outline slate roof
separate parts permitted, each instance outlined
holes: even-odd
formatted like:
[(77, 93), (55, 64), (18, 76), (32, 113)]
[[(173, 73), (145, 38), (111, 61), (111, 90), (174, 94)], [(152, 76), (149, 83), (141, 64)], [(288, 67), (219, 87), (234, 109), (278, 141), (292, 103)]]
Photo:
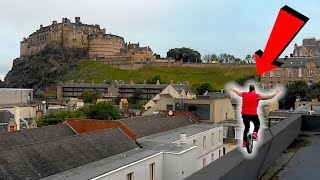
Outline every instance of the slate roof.
[(139, 147), (132, 141), (121, 131), (117, 128), (114, 128), (86, 134), (71, 136), (66, 138), (40, 143), (38, 143), (26, 146), (4, 150), (0, 154), (0, 171), (1, 169), (0, 179), (4, 178), (7, 179), (38, 179), (46, 177), (72, 169), (90, 163), (121, 153), (137, 148)]
[(191, 93), (193, 93), (193, 92), (189, 85), (183, 84), (172, 84), (171, 86), (180, 93), (182, 92), (182, 90), (186, 91), (187, 93), (187, 91)]
[(10, 118), (14, 118), (13, 114), (8, 111), (0, 111), (0, 123), (8, 123), (10, 119)]
[(156, 119), (165, 118), (166, 116), (165, 114), (161, 113), (157, 114), (156, 114), (141, 116), (129, 118), (121, 119), (117, 120), (120, 121), (126, 124), (126, 125), (130, 125), (138, 123), (142, 123), (146, 121), (148, 121), (152, 119)]
[(163, 89), (169, 85), (163, 84), (122, 84), (118, 86), (120, 87), (118, 88), (134, 89), (140, 88), (141, 89)]
[(309, 62), (316, 62), (318, 68), (319, 66), (320, 68), (320, 57), (292, 57), (290, 58), (280, 58), (276, 61), (280, 62), (285, 63), (280, 66), (282, 68), (299, 67), (303, 67)]
[(43, 127), (26, 130), (23, 130), (11, 132), (6, 132), (0, 133), (0, 151), (6, 149), (21, 146), (29, 145), (34, 143), (47, 141), (55, 139), (63, 138), (69, 136), (75, 135), (76, 134), (68, 125), (64, 124), (65, 125), (59, 125)]
[(139, 138), (144, 137), (155, 134), (171, 130), (177, 128), (178, 128), (192, 124), (195, 124), (196, 122), (186, 115), (182, 115), (180, 116), (174, 116), (163, 118), (148, 118), (138, 121), (131, 121), (130, 123), (126, 123), (131, 130), (135, 132), (138, 137)]
[(71, 83), (69, 84), (63, 84), (62, 87), (66, 88), (70, 87), (71, 88), (108, 88), (108, 84), (85, 84), (77, 83), (71, 84)]
[(163, 98), (174, 98), (169, 94), (160, 94), (160, 97)]

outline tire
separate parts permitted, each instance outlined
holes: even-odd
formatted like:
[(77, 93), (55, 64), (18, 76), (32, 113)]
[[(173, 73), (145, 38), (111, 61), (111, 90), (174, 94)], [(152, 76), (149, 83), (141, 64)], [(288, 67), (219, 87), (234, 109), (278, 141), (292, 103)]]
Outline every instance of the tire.
[(246, 147), (247, 149), (247, 151), (250, 155), (252, 153), (253, 145), (253, 139), (252, 134), (249, 134), (247, 137), (247, 142), (248, 142)]

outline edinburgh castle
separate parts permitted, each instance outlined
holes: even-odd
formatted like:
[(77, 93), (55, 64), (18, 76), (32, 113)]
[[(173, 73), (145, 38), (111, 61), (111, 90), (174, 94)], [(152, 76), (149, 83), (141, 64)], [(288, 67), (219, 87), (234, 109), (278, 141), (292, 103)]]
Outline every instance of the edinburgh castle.
[(87, 48), (89, 57), (91, 59), (100, 61), (111, 65), (118, 64), (126, 64), (143, 63), (154, 58), (152, 50), (148, 47), (140, 47), (138, 42), (137, 44), (125, 43), (124, 38), (110, 33), (106, 34), (106, 29), (101, 29), (99, 24), (93, 25), (83, 24), (80, 19), (80, 17), (76, 17), (74, 24), (70, 19), (62, 18), (62, 22), (53, 21), (51, 25), (45, 27), (41, 24), (39, 29), (27, 38), (24, 38), (20, 46), (20, 59), (25, 59), (36, 54), (42, 50), (48, 45), (57, 46), (67, 48)]

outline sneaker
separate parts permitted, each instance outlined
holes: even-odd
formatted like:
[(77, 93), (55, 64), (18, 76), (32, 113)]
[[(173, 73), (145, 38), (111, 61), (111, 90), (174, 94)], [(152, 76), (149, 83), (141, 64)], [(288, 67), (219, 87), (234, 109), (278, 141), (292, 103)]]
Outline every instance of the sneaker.
[(258, 141), (258, 136), (257, 132), (254, 132), (253, 131), (252, 136), (255, 141)]
[(245, 147), (247, 146), (247, 142), (243, 141), (243, 142), (242, 146)]

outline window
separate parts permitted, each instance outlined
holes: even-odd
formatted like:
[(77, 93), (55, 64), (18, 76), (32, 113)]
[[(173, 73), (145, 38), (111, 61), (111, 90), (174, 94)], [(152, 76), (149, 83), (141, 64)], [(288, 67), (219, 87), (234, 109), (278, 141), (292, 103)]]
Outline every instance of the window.
[(207, 166), (206, 165), (206, 158), (204, 158), (203, 161), (203, 167)]
[(281, 77), (282, 74), (280, 70), (277, 71), (277, 76), (278, 78)]
[(211, 156), (212, 160), (213, 163), (214, 160), (214, 152)]
[(227, 135), (228, 127), (223, 127), (223, 138), (227, 138)]
[(235, 139), (242, 139), (242, 135), (243, 135), (242, 129), (238, 128), (235, 128)]
[(276, 86), (279, 87), (280, 87), (281, 83), (279, 82), (278, 81)]
[(266, 73), (263, 73), (262, 75), (263, 79), (266, 75)]
[(308, 70), (308, 76), (311, 77), (313, 76), (313, 71), (312, 70)]
[(292, 69), (290, 68), (289, 67), (287, 71), (288, 73), (288, 77), (292, 77)]
[(313, 84), (312, 80), (311, 82), (310, 80), (308, 83), (308, 86), (312, 86)]
[(173, 105), (167, 105), (167, 110), (173, 110)]
[(197, 140), (195, 140), (197, 139), (193, 140), (193, 145), (196, 146), (197, 146)]
[(134, 173), (132, 172), (128, 174), (127, 175), (127, 180), (134, 180)]
[(299, 68), (298, 75), (298, 77), (302, 77), (303, 71), (302, 73), (302, 68)]
[(270, 71), (270, 78), (274, 77), (273, 76), (273, 71)]
[(219, 141), (223, 140), (222, 139), (222, 132), (223, 131), (219, 130)]
[(214, 145), (214, 133), (212, 133), (211, 136), (211, 144)]
[(206, 136), (204, 136), (203, 139), (203, 149), (207, 148), (206, 147)]
[(219, 157), (221, 157), (221, 148), (219, 151)]
[(13, 132), (14, 130), (14, 126), (10, 126), (9, 129), (10, 132)]
[(150, 180), (155, 180), (155, 163), (153, 163), (149, 165), (150, 171)]

